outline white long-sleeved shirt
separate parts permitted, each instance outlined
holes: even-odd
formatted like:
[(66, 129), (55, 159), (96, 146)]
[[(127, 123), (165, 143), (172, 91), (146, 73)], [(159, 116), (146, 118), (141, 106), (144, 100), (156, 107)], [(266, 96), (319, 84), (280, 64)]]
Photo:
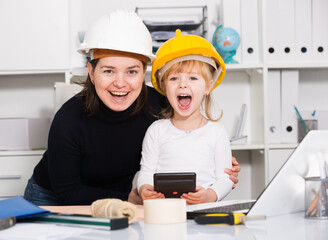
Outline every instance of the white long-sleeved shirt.
[(224, 168), (232, 168), (231, 157), (231, 151), (230, 142), (225, 129), (220, 123), (208, 121), (206, 125), (191, 131), (186, 131), (178, 129), (172, 124), (170, 119), (163, 119), (154, 122), (148, 129), (143, 141), (141, 167), (137, 183), (138, 191), (143, 184), (148, 184), (153, 185), (153, 173), (186, 172), (196, 172), (196, 185), (206, 188), (211, 188), (216, 192), (218, 201), (222, 199), (231, 191), (233, 183), (229, 178), (228, 174), (224, 173)]

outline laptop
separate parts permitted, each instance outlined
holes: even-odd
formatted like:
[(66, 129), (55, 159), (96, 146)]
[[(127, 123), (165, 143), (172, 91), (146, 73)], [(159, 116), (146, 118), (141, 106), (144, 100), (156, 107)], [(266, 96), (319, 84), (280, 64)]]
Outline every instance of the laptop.
[[(232, 200), (210, 203), (191, 205), (187, 205), (187, 217), (192, 218), (197, 215), (214, 212), (242, 212), (250, 216), (255, 216), (264, 215), (268, 217), (297, 212), (305, 211), (304, 199), (305, 191), (305, 177), (312, 176), (319, 176), (319, 169), (317, 163), (309, 161), (309, 156), (320, 151), (326, 151), (328, 154), (328, 130), (315, 130), (309, 132), (297, 147), (264, 190), (256, 200)], [(231, 210), (221, 210), (223, 206), (226, 207), (232, 207)]]

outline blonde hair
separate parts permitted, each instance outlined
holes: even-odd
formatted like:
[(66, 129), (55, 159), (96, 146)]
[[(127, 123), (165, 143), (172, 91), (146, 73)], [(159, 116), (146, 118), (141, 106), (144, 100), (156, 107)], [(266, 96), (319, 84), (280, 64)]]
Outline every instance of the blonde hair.
[[(166, 70), (161, 78), (159, 78), (157, 70), (156, 77), (159, 83), (159, 86), (165, 94), (165, 80), (170, 74), (174, 73), (191, 72), (191, 70), (196, 70), (205, 80), (206, 86), (213, 83), (212, 82), (215, 72), (215, 68), (210, 65), (204, 62), (195, 60), (187, 60), (176, 63)], [(211, 113), (211, 107), (212, 101), (211, 96), (211, 92), (205, 96), (203, 100), (205, 105), (205, 114), (208, 119), (212, 121), (219, 121), (222, 117), (223, 114), (221, 110), (220, 116), (216, 119), (212, 118)], [(160, 112), (160, 118), (172, 118), (174, 114), (174, 111), (170, 103), (169, 106)]]

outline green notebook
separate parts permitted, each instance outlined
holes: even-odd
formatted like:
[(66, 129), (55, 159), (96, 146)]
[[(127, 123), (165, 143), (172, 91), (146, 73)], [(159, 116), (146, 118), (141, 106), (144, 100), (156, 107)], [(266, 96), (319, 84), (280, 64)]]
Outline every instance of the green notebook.
[(93, 228), (97, 229), (110, 230), (120, 229), (128, 227), (128, 217), (113, 218), (107, 219), (109, 218), (98, 218), (87, 215), (71, 214), (52, 213), (46, 216), (35, 217), (30, 220), (37, 222), (55, 223), (55, 224), (68, 226)]

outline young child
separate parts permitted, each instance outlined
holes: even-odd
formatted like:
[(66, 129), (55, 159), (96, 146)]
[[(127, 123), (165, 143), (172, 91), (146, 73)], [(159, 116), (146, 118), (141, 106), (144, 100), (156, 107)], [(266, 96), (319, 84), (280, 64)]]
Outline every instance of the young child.
[[(164, 119), (156, 121), (148, 128), (143, 142), (141, 166), (137, 184), (139, 193), (143, 199), (165, 198), (164, 194), (153, 191), (153, 174), (163, 172), (196, 172), (196, 192), (190, 192), (181, 196), (189, 204), (195, 204), (218, 201), (222, 199), (231, 191), (233, 183), (229, 178), (228, 174), (224, 173), (224, 169), (232, 167), (230, 142), (224, 127), (210, 116), (210, 92), (220, 84), (225, 74), (225, 64), (212, 45), (204, 38), (194, 35), (181, 35), (181, 30), (176, 30), (176, 36), (163, 44), (157, 52), (152, 71), (152, 82), (156, 90), (166, 96), (171, 105), (161, 113)], [(204, 99), (206, 119), (201, 113), (201, 107)]]

